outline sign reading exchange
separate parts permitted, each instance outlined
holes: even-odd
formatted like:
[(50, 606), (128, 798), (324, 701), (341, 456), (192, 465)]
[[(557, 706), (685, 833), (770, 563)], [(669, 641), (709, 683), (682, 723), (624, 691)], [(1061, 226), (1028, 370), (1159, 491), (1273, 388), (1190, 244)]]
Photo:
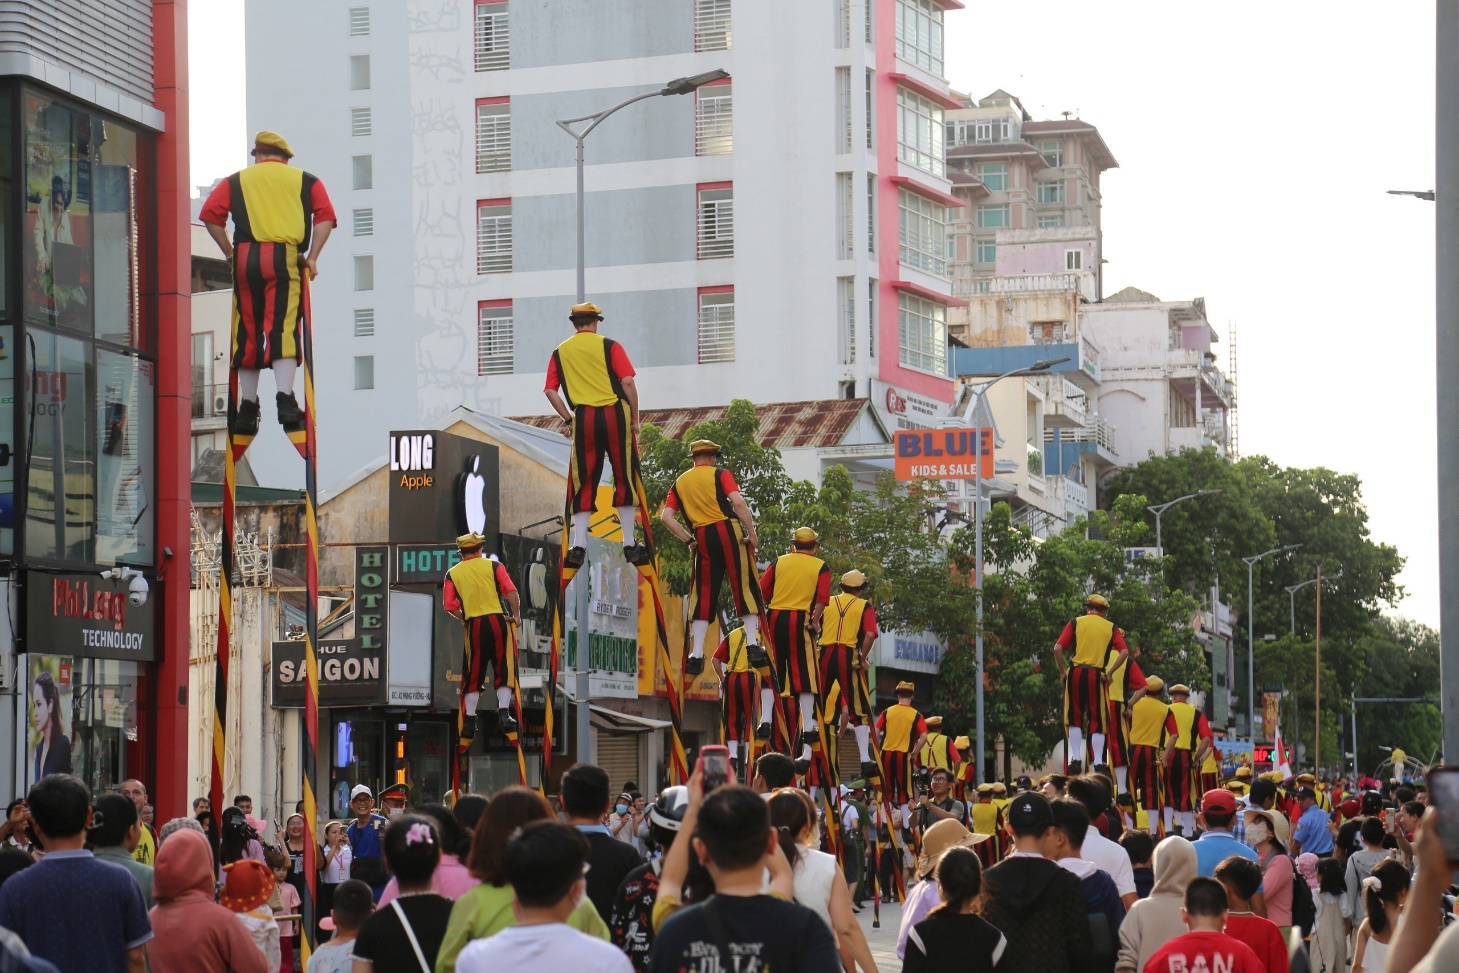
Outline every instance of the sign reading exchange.
[(945, 480), (992, 478), (994, 474), (994, 430), (990, 427), (975, 428), (943, 428), (932, 430), (905, 430), (896, 432), (894, 466), (896, 480), (908, 480), (927, 478)]
[(56, 575), (32, 572), (27, 585), (25, 634), (29, 651), (42, 651), (48, 654), (136, 661), (153, 661), (155, 622), (153, 602), (161, 596), (155, 587), (144, 605), (130, 605), (128, 585), (124, 582), (104, 580), (88, 573)]

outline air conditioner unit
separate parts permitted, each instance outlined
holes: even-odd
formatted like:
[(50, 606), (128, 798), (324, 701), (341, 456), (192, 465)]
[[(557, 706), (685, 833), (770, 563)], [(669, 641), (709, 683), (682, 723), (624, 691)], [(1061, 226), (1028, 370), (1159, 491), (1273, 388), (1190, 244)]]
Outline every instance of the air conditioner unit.
[(226, 415), (228, 404), (228, 393), (220, 393), (214, 396), (213, 405), (213, 411), (215, 415)]

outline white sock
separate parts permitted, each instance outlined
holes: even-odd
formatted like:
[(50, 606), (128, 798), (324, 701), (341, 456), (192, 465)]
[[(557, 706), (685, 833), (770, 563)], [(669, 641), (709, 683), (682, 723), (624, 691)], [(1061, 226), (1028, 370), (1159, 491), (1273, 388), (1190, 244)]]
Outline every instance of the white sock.
[(575, 512), (572, 517), (572, 531), (570, 547), (586, 547), (590, 517), (590, 512)]
[(752, 644), (756, 643), (758, 639), (759, 617), (757, 614), (744, 615), (742, 620), (744, 629), (748, 643)]
[(1088, 771), (1092, 766), (1103, 762), (1106, 739), (1105, 734), (1096, 732), (1091, 734), (1092, 752), (1091, 767), (1085, 767)]
[(1172, 807), (1167, 806), (1162, 809), (1162, 817), (1166, 833), (1169, 834), (1173, 832), (1174, 811)]
[(1147, 811), (1147, 832), (1152, 835), (1157, 835), (1157, 826), (1158, 820), (1157, 815), (1152, 812)]
[(761, 689), (760, 708), (760, 722), (765, 723), (771, 723), (773, 720), (774, 708), (774, 690), (767, 686)]
[(1180, 824), (1186, 836), (1190, 836), (1194, 834), (1195, 830), (1195, 817), (1194, 812), (1188, 811), (1183, 811), (1179, 813)]
[(816, 727), (814, 715), (814, 694), (802, 692), (799, 696), (799, 704), (803, 731), (815, 731)]
[(809, 794), (814, 802), (819, 803), (819, 793), (820, 789), (819, 786), (811, 786), (809, 789)]
[(297, 361), (292, 358), (276, 359), (272, 364), (277, 391), (287, 393), (293, 391)]
[(260, 371), (256, 369), (239, 369), (239, 401), (258, 399), (258, 389), (260, 377)]
[(812, 759), (812, 752), (810, 744), (803, 744), (803, 749), (799, 759), (808, 760)]
[(622, 530), (622, 543), (625, 548), (636, 543), (634, 526), (636, 509), (633, 505), (621, 506), (616, 508)]
[(510, 687), (496, 688), (496, 694), (499, 710), (504, 709), (512, 709), (512, 695)]
[(478, 703), (480, 694), (476, 692), (466, 693), (465, 700), (465, 710), (468, 715), (476, 715)]
[(1070, 726), (1067, 731), (1068, 735), (1066, 754), (1066, 765), (1077, 760), (1083, 761), (1083, 742), (1082, 729), (1077, 726)]
[(859, 758), (862, 763), (868, 763), (871, 759), (869, 752), (869, 735), (870, 727), (863, 724), (859, 724), (854, 727), (854, 731), (859, 753)]
[(1119, 793), (1124, 793), (1128, 792), (1128, 767), (1113, 767), (1117, 783), (1117, 788)]
[(904, 827), (910, 819), (909, 805), (906, 803), (900, 804), (900, 813), (901, 815), (898, 823), (898, 827)]
[(702, 658), (704, 654), (704, 645), (709, 625), (708, 620), (694, 620), (691, 624), (692, 646), (691, 657)]

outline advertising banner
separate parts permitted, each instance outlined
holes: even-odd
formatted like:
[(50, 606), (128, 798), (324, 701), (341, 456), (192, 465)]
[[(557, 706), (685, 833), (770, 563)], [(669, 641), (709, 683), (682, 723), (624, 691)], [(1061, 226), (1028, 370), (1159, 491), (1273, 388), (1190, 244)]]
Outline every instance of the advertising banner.
[(586, 580), (589, 585), (587, 622), (588, 652), (585, 662), (590, 672), (590, 695), (594, 698), (638, 698), (639, 570), (622, 558), (621, 543), (590, 535), (588, 539), (588, 563), (568, 588), (565, 607), (566, 633), (563, 669), (581, 669), (584, 663), (579, 660), (578, 637), (578, 586)]
[(390, 542), (396, 544), (429, 544), (445, 546), (459, 535), (474, 531), (487, 538), (486, 553), (495, 553), (496, 537), (500, 529), (499, 506), (499, 456), (497, 447), (435, 430), (391, 432), (388, 440)]
[(160, 595), (155, 589), (144, 606), (131, 604), (128, 583), (105, 580), (91, 574), (69, 574), (55, 575), (33, 572), (27, 586), (25, 634), (26, 644), (76, 656), (134, 661), (154, 661), (156, 650), (154, 644), (155, 604)]
[(1280, 692), (1265, 692), (1262, 697), (1262, 731), (1266, 743), (1274, 743), (1280, 720), (1280, 703), (1282, 695)]
[(895, 433), (894, 471), (896, 479), (901, 481), (928, 478), (943, 480), (990, 478), (994, 475), (994, 430), (990, 427), (970, 428), (958, 427), (932, 430), (903, 430)]
[(54, 773), (72, 773), (71, 733), (73, 714), (73, 660), (67, 657), (32, 654), (29, 659), (27, 710), (26, 789), (46, 775)]
[[(385, 703), (384, 653), (363, 649), (359, 639), (321, 640), (316, 651), (320, 686), (320, 707), (367, 705)], [(306, 675), (304, 662), (305, 642), (301, 639), (274, 642), (271, 647), (272, 705), (276, 708), (302, 708), (305, 703)]]

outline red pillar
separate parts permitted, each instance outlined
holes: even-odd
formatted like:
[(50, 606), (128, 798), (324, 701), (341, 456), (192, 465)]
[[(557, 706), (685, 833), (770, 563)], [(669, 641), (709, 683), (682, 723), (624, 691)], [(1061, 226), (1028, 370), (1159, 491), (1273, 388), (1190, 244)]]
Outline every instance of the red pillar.
[[(166, 131), (158, 138), (156, 155), (158, 368), (157, 437), (158, 478), (157, 521), (161, 604), (158, 619), (162, 639), (155, 691), (157, 719), (154, 725), (156, 766), (149, 768), (157, 822), (190, 813), (187, 773), (189, 650), (190, 436), (191, 406), (191, 299), (189, 121), (186, 0), (153, 0), (155, 106), (166, 115)], [(174, 553), (170, 559), (159, 552), (168, 547)]]

